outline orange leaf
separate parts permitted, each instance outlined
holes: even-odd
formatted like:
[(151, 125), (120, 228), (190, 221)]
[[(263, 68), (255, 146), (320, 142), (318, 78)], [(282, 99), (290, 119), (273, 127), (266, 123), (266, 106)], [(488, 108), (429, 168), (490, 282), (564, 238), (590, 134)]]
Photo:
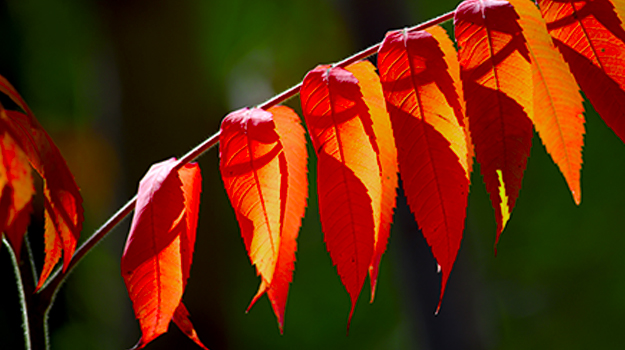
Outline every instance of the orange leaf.
[(166, 331), (172, 318), (185, 333), (200, 346), (205, 348), (199, 340), (187, 318), (187, 312), (181, 304), (181, 300), (191, 264), (197, 224), (201, 178), (198, 164), (188, 164), (178, 170), (175, 167), (177, 163), (173, 158), (152, 166), (139, 185), (135, 212), (121, 261), (122, 274), (137, 318), (140, 324), (142, 336), (135, 348), (141, 348)]
[(245, 108), (231, 113), (223, 119), (221, 126), (220, 141), (220, 168), (225, 187), (235, 212), (250, 260), (267, 286), (271, 284), (279, 255), (284, 202), (282, 189), (286, 187), (287, 175), (286, 162), (282, 144), (276, 129), (271, 113), (258, 108), (250, 109)]
[(0, 231), (5, 233), (15, 253), (19, 256), (23, 237), (29, 225), (32, 208), (32, 197), (34, 193), (33, 181), (30, 166), (24, 153), (15, 142), (8, 132), (4, 132), (0, 137), (0, 184), (2, 195), (0, 202)]
[(280, 332), (283, 333), (284, 323), (284, 316), (289, 287), (294, 269), (295, 253), (297, 246), (297, 237), (305, 210), (308, 193), (307, 166), (307, 156), (305, 132), (296, 113), (291, 109), (285, 106), (276, 106), (267, 110), (272, 114), (276, 130), (282, 144), (286, 163), (286, 186), (281, 187), (282, 194), (281, 215), (280, 247), (276, 266), (270, 286), (263, 279), (259, 289), (247, 310), (266, 292), (278, 321)]
[[(473, 166), (474, 151), (469, 128), (469, 122), (466, 113), (466, 109), (465, 100), (462, 87), (462, 82), (460, 76), (460, 70), (457, 53), (454, 43), (449, 37), (445, 29), (439, 26), (435, 26), (425, 30), (437, 38), (440, 50), (444, 53), (444, 58), (447, 65), (447, 71), (453, 80), (455, 89), (458, 95), (458, 100), (460, 107), (460, 114), (464, 119), (458, 123), (463, 127), (467, 149), (467, 166), (470, 184), (470, 177)], [(456, 116), (460, 115), (456, 111)]]
[[(481, 166), (481, 171), (496, 214), (497, 228), (497, 241), (506, 224), (508, 217), (503, 214), (513, 209), (521, 187), (523, 174), (531, 147), (532, 125), (528, 115), (532, 115), (533, 102), (532, 75), (529, 53), (518, 21), (519, 17), (510, 4), (502, 0), (466, 0), (459, 5), (455, 12), (455, 36), (460, 49), (458, 53), (469, 125), (477, 159)], [(497, 171), (501, 171), (501, 182), (499, 176)]]
[(621, 23), (621, 28), (622, 26), (625, 30), (625, 22), (624, 24), (625, 16), (625, 0), (609, 0), (612, 5), (614, 6), (615, 12), (616, 12)]
[(439, 42), (445, 41), (447, 46), (451, 44), (445, 32), (438, 26), (428, 31), (396, 31), (387, 33), (378, 53), (378, 63), (385, 97), (390, 114), (397, 146), (400, 170), (408, 203), (443, 273), (441, 299), (461, 242), (464, 226), (468, 194), (468, 155), (465, 132), (461, 124), (465, 119), (454, 80), (449, 72), (449, 65), (458, 65), (454, 54), (447, 58), (441, 49)]
[(371, 303), (374, 299), (380, 262), (386, 249), (391, 227), (396, 200), (398, 181), (397, 151), (390, 121), (385, 102), (379, 77), (375, 71), (375, 67), (368, 61), (360, 61), (345, 68), (356, 77), (365, 102), (369, 110), (373, 124), (377, 147), (379, 148), (378, 162), (381, 170), (382, 186), (381, 208), (379, 217), (375, 218), (376, 233), (373, 257), (369, 269), (371, 288)]
[(534, 86), (534, 112), (530, 117), (548, 152), (559, 167), (567, 182), (576, 204), (580, 204), (581, 198), (580, 175), (582, 164), (582, 152), (584, 129), (584, 122), (582, 100), (578, 86), (565, 61), (555, 47), (547, 31), (545, 22), (535, 4), (529, 0), (509, 0), (520, 17), (519, 23), (524, 33), (532, 63), (532, 67)]
[(32, 112), (14, 88), (7, 80), (0, 76), (0, 91), (8, 95), (26, 114), (15, 111), (3, 111), (1, 118), (2, 126), (9, 132), (16, 142), (25, 153), (32, 167), (40, 174), (44, 181), (45, 235), (44, 239), (46, 256), (37, 288), (42, 286), (58, 261), (63, 255), (63, 269), (67, 268), (75, 250), (82, 227), (83, 218), (82, 198), (74, 179), (62, 155), (52, 140), (36, 119)]
[(561, 1), (539, 0), (542, 16), (546, 19), (548, 29), (557, 47), (570, 67), (572, 73), (588, 99), (607, 124), (621, 140), (625, 142), (625, 120), (622, 116), (625, 105), (625, 32), (612, 4), (608, 0), (582, 1), (559, 0)]
[(317, 173), (319, 206), (321, 222), (327, 248), (336, 267), (339, 275), (350, 296), (352, 304), (349, 316), (350, 320), (373, 257), (377, 222), (380, 216), (382, 197), (381, 171), (378, 160), (379, 148), (375, 141), (375, 136), (372, 118), (364, 99), (357, 80), (352, 73), (342, 68), (325, 66), (319, 66), (307, 74), (303, 81), (300, 93), (302, 108), (318, 160)]

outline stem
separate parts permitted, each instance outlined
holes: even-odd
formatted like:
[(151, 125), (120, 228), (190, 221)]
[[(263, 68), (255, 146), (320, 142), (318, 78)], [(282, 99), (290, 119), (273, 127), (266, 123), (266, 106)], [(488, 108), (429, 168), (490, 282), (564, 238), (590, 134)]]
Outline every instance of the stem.
[[(72, 269), (77, 265), (88, 252), (128, 215), (132, 212), (136, 203), (137, 195), (129, 201), (104, 224), (78, 248), (64, 272), (61, 268), (57, 269), (53, 275), (43, 287), (40, 293), (42, 299), (48, 304), (48, 308), (52, 303), (58, 289)], [(203, 154), (218, 143), (220, 132), (217, 132), (179, 159), (176, 168), (179, 168), (192, 161)], [(299, 93), (302, 83), (300, 83), (286, 90), (263, 103), (259, 107), (266, 110), (293, 97)], [(378, 43), (347, 58), (335, 64), (335, 67), (344, 67), (375, 54), (382, 43)], [(454, 15), (454, 11), (450, 11), (440, 16), (407, 29), (409, 31), (422, 30), (442, 23), (452, 19)]]
[(2, 241), (6, 247), (9, 252), (13, 266), (16, 279), (16, 285), (17, 285), (22, 316), (22, 326), (24, 334), (25, 349), (29, 350), (32, 349), (30, 338), (31, 335), (27, 307), (26, 296), (24, 290), (24, 284), (21, 275), (20, 267), (16, 256), (10, 244), (7, 239), (3, 237)]
[(28, 350), (45, 350), (50, 348), (47, 324), (47, 318), (49, 307), (48, 303), (43, 302), (39, 295), (34, 293), (34, 289), (36, 285), (34, 269), (34, 265), (30, 251), (29, 242), (25, 234), (21, 255), (19, 259), (7, 239), (3, 237), (3, 242), (9, 252), (14, 269), (22, 314), (22, 326), (24, 333), (25, 348)]
[[(258, 107), (266, 110), (289, 99), (299, 93), (302, 83), (301, 81), (300, 83), (271, 98)], [(369, 57), (375, 54), (379, 49), (382, 43), (378, 43), (353, 55), (335, 64), (334, 66), (343, 68), (351, 64)], [(422, 30), (445, 22), (452, 19), (456, 11), (450, 11), (438, 17), (429, 20), (420, 24), (407, 29), (407, 31), (413, 31)]]

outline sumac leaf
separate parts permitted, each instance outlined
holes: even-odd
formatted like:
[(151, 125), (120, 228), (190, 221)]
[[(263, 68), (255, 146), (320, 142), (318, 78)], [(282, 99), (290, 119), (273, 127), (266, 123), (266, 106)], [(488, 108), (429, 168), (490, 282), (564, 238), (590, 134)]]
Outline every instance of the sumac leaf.
[(24, 153), (9, 133), (5, 132), (0, 136), (0, 232), (5, 233), (15, 253), (19, 256), (24, 235), (30, 221), (30, 215), (32, 211), (32, 199), (34, 192), (33, 180), (31, 172), (31, 168)]
[(220, 135), (220, 169), (225, 188), (235, 212), (249, 257), (265, 284), (271, 284), (279, 254), (283, 209), (282, 188), (283, 182), (287, 180), (285, 156), (271, 113), (258, 108), (250, 109), (245, 108), (231, 113), (222, 120)]
[(305, 76), (300, 92), (302, 109), (317, 157), (317, 177), (320, 218), (327, 248), (336, 267), (341, 280), (350, 296), (352, 304), (348, 320), (348, 326), (365, 279), (372, 261), (375, 244), (376, 226), (381, 214), (382, 189), (381, 172), (379, 158), (379, 148), (375, 141), (375, 134), (371, 114), (356, 79), (352, 73), (342, 68), (326, 66), (319, 66)]
[(529, 155), (533, 133), (531, 121), (528, 116), (533, 114), (533, 93), (531, 61), (524, 36), (518, 22), (519, 17), (510, 3), (502, 0), (465, 0), (456, 8), (454, 21), (456, 40), (460, 48), (458, 54), (469, 126), (477, 160), (481, 166), (481, 171), (496, 214), (497, 230), (497, 241), (509, 218), (521, 188), (522, 179)]
[(375, 217), (375, 239), (373, 256), (369, 269), (369, 274), (371, 286), (371, 295), (370, 302), (373, 302), (378, 278), (379, 266), (387, 245), (393, 218), (393, 213), (396, 203), (398, 180), (397, 152), (389, 115), (387, 111), (379, 76), (375, 71), (375, 67), (368, 61), (360, 61), (345, 68), (357, 79), (365, 103), (369, 109), (375, 136), (374, 142), (377, 146), (379, 163), (382, 185), (382, 192), (379, 217)]
[(441, 48), (442, 44), (449, 46), (454, 45), (439, 26), (426, 31), (396, 31), (387, 33), (378, 53), (378, 65), (396, 142), (401, 176), (406, 197), (417, 222), (430, 246), (443, 274), (440, 300), (442, 299), (447, 281), (459, 248), (464, 228), (469, 187), (469, 178), (467, 140), (462, 124), (464, 120), (463, 108), (454, 79), (449, 71), (449, 67), (458, 65), (455, 54), (446, 56)]
[[(232, 203), (244, 203), (242, 196), (258, 196), (249, 201), (265, 199), (259, 194), (270, 185), (277, 186), (280, 192), (278, 217), (279, 221), (279, 245), (274, 272), (271, 281), (261, 278), (261, 284), (248, 309), (266, 292), (276, 316), (281, 333), (283, 332), (285, 307), (294, 267), (297, 238), (305, 210), (308, 193), (306, 141), (303, 128), (296, 113), (286, 106), (275, 106), (266, 111), (258, 109), (248, 110), (250, 118), (268, 118), (265, 122), (271, 124), (269, 118), (273, 120), (274, 130), (278, 137), (275, 145), (280, 147), (281, 151), (272, 156), (276, 159), (267, 161), (266, 168), (255, 158), (259, 153), (254, 149), (266, 147), (263, 143), (252, 141), (248, 144), (238, 143), (254, 136), (254, 132), (246, 133), (241, 124), (233, 126), (229, 123), (234, 120), (224, 121), (221, 136), (221, 154), (222, 176), (225, 184), (231, 189), (229, 193)], [(245, 192), (244, 187), (235, 184), (246, 179), (255, 173), (265, 175), (254, 177), (255, 188)], [(270, 174), (271, 167), (274, 160), (278, 162), (278, 173)], [(248, 131), (253, 123), (252, 119), (243, 120), (239, 119), (238, 122), (245, 123)], [(244, 168), (248, 165), (245, 171), (230, 174), (230, 169)], [(237, 210), (237, 217), (245, 215), (243, 210)], [(237, 156), (231, 157), (233, 151)], [(257, 223), (261, 228), (263, 223)]]
[(602, 118), (621, 140), (625, 142), (625, 119), (622, 114), (625, 109), (625, 31), (612, 3), (607, 0), (582, 1), (562, 0), (557, 1), (547, 0), (538, 0), (542, 15), (547, 23), (547, 27), (557, 47), (570, 67), (572, 73), (588, 99)]
[(77, 185), (62, 155), (52, 140), (39, 123), (32, 112), (16, 90), (7, 80), (0, 76), (0, 91), (8, 95), (26, 114), (16, 111), (8, 110), (2, 113), (0, 120), (0, 128), (7, 130), (26, 155), (32, 167), (37, 171), (44, 181), (45, 235), (44, 239), (46, 256), (37, 288), (42, 286), (58, 261), (63, 255), (63, 269), (67, 268), (75, 250), (82, 227), (83, 217), (82, 199)]
[(176, 169), (177, 162), (175, 158), (153, 165), (141, 181), (139, 186), (135, 211), (121, 262), (122, 274), (143, 335), (135, 348), (141, 348), (166, 331), (173, 319), (189, 337), (204, 349), (188, 319), (188, 314), (181, 301), (191, 265), (196, 232), (201, 186), (201, 178), (199, 166), (193, 163)]
[(584, 131), (584, 122), (582, 100), (578, 86), (566, 63), (559, 52), (555, 47), (547, 31), (545, 22), (535, 4), (530, 0), (509, 0), (520, 17), (519, 23), (524, 33), (532, 63), (532, 68), (534, 87), (534, 113), (530, 117), (546, 149), (560, 169), (566, 180), (575, 202), (580, 205), (581, 199), (580, 175), (582, 164), (582, 151)]

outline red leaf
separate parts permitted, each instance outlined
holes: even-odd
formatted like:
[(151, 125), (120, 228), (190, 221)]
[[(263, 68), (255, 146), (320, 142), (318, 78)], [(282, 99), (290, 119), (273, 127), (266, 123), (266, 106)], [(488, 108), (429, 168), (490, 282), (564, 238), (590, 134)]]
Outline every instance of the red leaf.
[(572, 73), (584, 92), (586, 96), (610, 128), (625, 142), (625, 120), (623, 113), (625, 106), (625, 32), (612, 4), (608, 0), (582, 1), (558, 0), (560, 1), (539, 0), (542, 16), (546, 19), (548, 29), (556, 45), (569, 65)]
[(407, 32), (403, 31), (389, 32), (381, 45), (378, 55), (378, 63), (385, 97), (390, 114), (398, 152), (399, 166), (408, 203), (443, 273), (441, 299), (461, 242), (464, 226), (469, 186), (468, 171), (468, 155), (465, 132), (461, 125), (464, 121), (463, 110), (454, 80), (449, 72), (449, 66), (458, 66), (455, 54), (447, 57), (441, 49), (439, 42), (452, 45), (445, 32), (439, 26), (426, 31)]
[(220, 136), (220, 168), (225, 187), (235, 212), (250, 260), (267, 286), (271, 284), (279, 255), (282, 221), (284, 213), (284, 199), (287, 177), (286, 161), (282, 146), (271, 113), (258, 108), (250, 109), (245, 108), (231, 113), (222, 120)]
[(521, 28), (517, 22), (519, 17), (507, 1), (497, 0), (466, 0), (459, 5), (455, 13), (455, 36), (460, 49), (458, 53), (469, 125), (477, 159), (480, 164), (483, 177), (496, 213), (497, 229), (497, 242), (513, 209), (521, 187), (523, 174), (531, 147), (532, 125), (528, 115), (532, 115), (533, 100), (532, 75), (529, 54)]
[(396, 200), (398, 181), (397, 151), (390, 121), (385, 102), (379, 77), (375, 71), (375, 67), (368, 61), (360, 61), (345, 68), (356, 77), (365, 102), (369, 110), (373, 124), (373, 129), (376, 137), (375, 142), (379, 150), (378, 161), (381, 170), (382, 186), (382, 192), (380, 216), (375, 219), (376, 231), (373, 257), (369, 269), (371, 288), (371, 303), (374, 300), (380, 261), (386, 249), (391, 227)]
[[(186, 309), (179, 310), (191, 263), (198, 215), (201, 180), (199, 165), (189, 164), (177, 170), (177, 161), (172, 159), (153, 165), (140, 183), (134, 215), (121, 262), (122, 274), (132, 302), (134, 310), (142, 331), (142, 337), (135, 348), (141, 348), (163, 333), (167, 331), (170, 321), (174, 320), (187, 335), (196, 333), (188, 320)], [(204, 348), (197, 335), (190, 338)]]
[(26, 114), (15, 111), (6, 111), (2, 113), (1, 119), (2, 127), (9, 132), (16, 142), (25, 153), (31, 165), (41, 176), (44, 180), (44, 204), (46, 221), (45, 226), (45, 248), (46, 256), (37, 288), (41, 287), (62, 255), (63, 255), (63, 269), (67, 268), (75, 250), (77, 241), (82, 229), (83, 216), (82, 199), (74, 179), (62, 155), (52, 140), (36, 119), (32, 112), (14, 88), (7, 80), (0, 76), (0, 91), (8, 95)]
[(0, 75), (0, 92), (4, 93), (24, 111), (30, 118), (35, 119), (34, 115), (28, 106), (14, 87), (4, 77)]
[(187, 230), (182, 233), (181, 240), (182, 271), (183, 273), (183, 290), (186, 286), (186, 283), (189, 276), (190, 269), (192, 264), (196, 235), (199, 210), (201, 187), (201, 173), (198, 165), (192, 162), (190, 165), (186, 165), (178, 170), (178, 175), (182, 183), (182, 187), (184, 198), (185, 212), (187, 223)]
[(382, 195), (381, 171), (378, 160), (379, 149), (375, 141), (372, 118), (365, 102), (356, 78), (348, 71), (339, 67), (319, 66), (306, 75), (300, 91), (302, 108), (318, 160), (317, 170), (319, 207), (321, 222), (327, 248), (336, 267), (339, 275), (350, 296), (352, 304), (349, 320), (351, 320), (356, 302), (373, 257), (376, 231), (376, 222), (380, 216)]
[(34, 193), (33, 181), (30, 166), (24, 153), (15, 142), (13, 138), (8, 133), (4, 132), (0, 137), (0, 186), (2, 189), (2, 197), (0, 200), (0, 231), (5, 233), (15, 253), (19, 256), (21, 249), (22, 240), (30, 221), (30, 216), (32, 209), (32, 197)]
[(581, 200), (580, 173), (582, 164), (582, 152), (584, 129), (584, 122), (582, 100), (577, 83), (559, 52), (555, 47), (547, 31), (545, 22), (535, 4), (528, 0), (510, 0), (520, 17), (519, 23), (523, 30), (526, 38), (529, 52), (532, 59), (532, 67), (534, 86), (534, 113), (530, 116), (548, 152), (559, 167), (567, 182), (575, 202), (579, 204)]
[(280, 246), (276, 267), (270, 286), (263, 279), (257, 293), (248, 307), (248, 311), (259, 298), (266, 292), (278, 321), (280, 332), (283, 333), (284, 323), (284, 316), (289, 287), (294, 269), (295, 253), (297, 246), (297, 237), (305, 210), (308, 193), (307, 166), (307, 156), (305, 132), (296, 113), (291, 109), (285, 106), (276, 106), (268, 110), (272, 115), (277, 133), (283, 146), (283, 150), (286, 163), (286, 185), (281, 187), (281, 217)]

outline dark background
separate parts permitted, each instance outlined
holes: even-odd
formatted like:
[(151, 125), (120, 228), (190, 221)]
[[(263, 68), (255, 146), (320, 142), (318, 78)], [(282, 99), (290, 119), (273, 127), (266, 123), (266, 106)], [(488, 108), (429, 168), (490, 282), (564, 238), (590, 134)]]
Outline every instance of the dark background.
[[(625, 147), (586, 103), (587, 134), (582, 177), (582, 205), (576, 207), (560, 173), (536, 137), (519, 200), (494, 256), (495, 217), (479, 174), (479, 165), (474, 169), (465, 235), (439, 316), (434, 316), (440, 285), (440, 275), (427, 245), (400, 195), (388, 251), (383, 258), (376, 301), (370, 305), (367, 281), (356, 309), (348, 338), (345, 334), (350, 302), (325, 249), (317, 211), (314, 156), (310, 166), (310, 199), (299, 241), (296, 270), (287, 305), (285, 333), (281, 336), (267, 298), (262, 298), (248, 315), (244, 313), (260, 282), (249, 262), (218, 172), (218, 150), (212, 150), (199, 160), (204, 180), (194, 264), (184, 299), (201, 340), (211, 349), (562, 349), (620, 348), (625, 340)], [(323, 0), (278, 1), (232, 0), (211, 1), (117, 0), (0, 0), (0, 73), (16, 86), (64, 153), (85, 199), (85, 238), (135, 193), (138, 182), (152, 163), (174, 156), (179, 156), (218, 130), (221, 119), (231, 110), (258, 104), (298, 82), (317, 64), (335, 62), (382, 39), (386, 31), (411, 26), (454, 9), (458, 1), (395, 0), (391, 1)], [(52, 349), (121, 349), (133, 346), (140, 335), (118, 266), (130, 220), (126, 220), (83, 261), (64, 286), (50, 315)], [(8, 253), (0, 248), (0, 349), (23, 349), (17, 298)], [(174, 326), (147, 349), (198, 349)], [(37, 260), (41, 261), (41, 217), (35, 217), (30, 231)], [(299, 100), (293, 99), (287, 104), (299, 109)]]

